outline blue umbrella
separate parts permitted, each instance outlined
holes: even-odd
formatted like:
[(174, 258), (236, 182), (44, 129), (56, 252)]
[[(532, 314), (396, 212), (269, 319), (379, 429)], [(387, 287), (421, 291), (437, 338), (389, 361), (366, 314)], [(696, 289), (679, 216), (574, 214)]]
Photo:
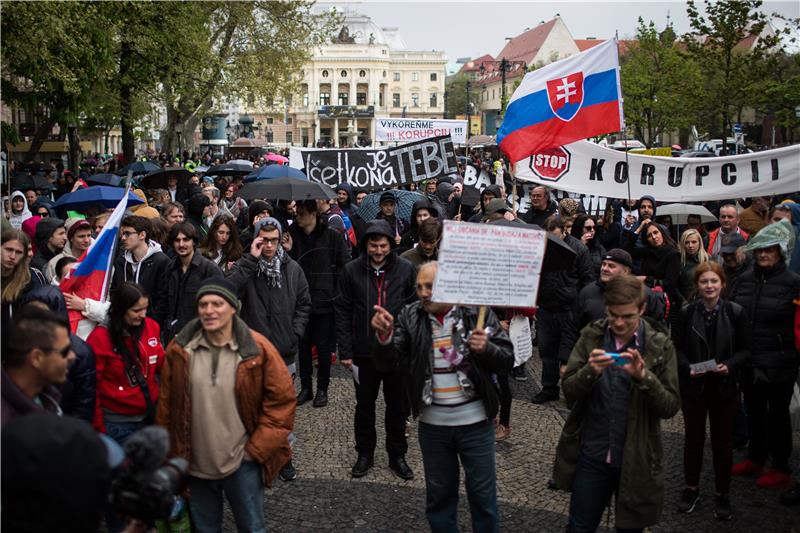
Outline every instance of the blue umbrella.
[(130, 170), (133, 175), (138, 175), (147, 174), (155, 170), (159, 170), (161, 167), (149, 161), (137, 161), (135, 162), (123, 167), (116, 171), (116, 175), (126, 176)]
[[(93, 187), (83, 188), (68, 194), (62, 196), (53, 204), (53, 208), (64, 211), (69, 210), (80, 210), (99, 205), (105, 208), (115, 208), (125, 194), (126, 189), (118, 187), (102, 186), (91, 186)], [(133, 206), (145, 203), (138, 197), (129, 191), (128, 196), (128, 206)]]
[(285, 178), (292, 178), (304, 180), (308, 180), (306, 176), (301, 170), (285, 165), (268, 165), (256, 169), (245, 177), (244, 181), (248, 182), (266, 179)]
[[(401, 190), (390, 191), (395, 197), (396, 208), (395, 209), (395, 215), (406, 222), (410, 222), (411, 214), (414, 202), (425, 199), (422, 194), (416, 192)], [(380, 210), (380, 196), (388, 191), (379, 191), (368, 195), (363, 199), (361, 204), (358, 209), (358, 215), (365, 221), (369, 221), (376, 218)]]
[(121, 183), (124, 178), (118, 175), (109, 173), (102, 173), (98, 174), (91, 175), (83, 180), (89, 183), (97, 185), (102, 185), (115, 187), (119, 187)]

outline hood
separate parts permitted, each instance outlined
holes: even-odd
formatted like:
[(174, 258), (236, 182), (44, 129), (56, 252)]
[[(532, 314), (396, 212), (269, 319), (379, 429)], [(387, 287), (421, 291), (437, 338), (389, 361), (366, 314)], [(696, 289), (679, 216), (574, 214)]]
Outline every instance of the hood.
[[(19, 191), (13, 191), (9, 200), (9, 223), (16, 229), (20, 229), (23, 223), (30, 218), (32, 214), (27, 203), (27, 201), (23, 193)], [(13, 213), (13, 209), (10, 205), (17, 196), (21, 198), (23, 202), (23, 210), (18, 214)]]
[(211, 204), (211, 200), (205, 194), (199, 193), (190, 197), (187, 201), (187, 214), (196, 219), (201, 219), (204, 208)]
[(454, 188), (452, 184), (447, 182), (442, 182), (437, 185), (436, 195), (439, 200), (445, 204), (451, 203), (449, 198), (452, 193)]
[(135, 189), (131, 192), (136, 196), (144, 202), (140, 205), (133, 208), (131, 209), (134, 210), (138, 208), (143, 207), (144, 207), (149, 205), (145, 194), (141, 189)]
[(354, 198), (353, 189), (351, 185), (346, 182), (344, 182), (337, 185), (334, 190), (336, 193), (340, 190), (344, 190), (348, 194), (348, 198), (343, 207), (349, 207), (352, 203)]
[(410, 230), (416, 232), (418, 225), (416, 219), (416, 215), (418, 210), (422, 209), (426, 209), (430, 211), (431, 215), (435, 218), (439, 218), (439, 211), (438, 207), (431, 202), (428, 198), (424, 198), (415, 202), (412, 207), (410, 223)]
[(756, 235), (751, 237), (749, 241), (745, 247), (745, 251), (751, 252), (759, 249), (768, 248), (776, 245), (780, 248), (783, 259), (788, 264), (792, 256), (792, 253), (795, 246), (796, 237), (794, 229), (791, 224), (787, 219), (782, 219), (781, 221), (769, 224), (760, 230)]
[(387, 221), (383, 219), (375, 219), (368, 222), (361, 238), (361, 243), (363, 248), (366, 249), (366, 244), (370, 235), (379, 235), (386, 236), (389, 240), (392, 248), (395, 248), (395, 234)]
[(480, 195), (480, 209), (485, 212), (486, 206), (488, 203), (485, 198), (485, 195), (492, 194), (494, 198), (502, 198), (502, 190), (500, 186), (496, 184), (486, 186), (481, 192)]
[[(153, 240), (150, 240), (148, 244), (148, 249), (145, 255), (139, 262), (140, 263), (144, 262), (148, 258), (154, 254), (162, 251), (161, 245)], [(124, 253), (124, 257), (127, 262), (132, 263), (137, 263), (134, 261), (132, 253), (127, 249)]]
[(259, 213), (267, 209), (270, 213), (274, 213), (273, 212), (272, 206), (267, 202), (263, 200), (255, 200), (249, 204), (248, 209), (248, 226), (252, 227), (255, 216)]
[(653, 208), (653, 221), (657, 215), (657, 205), (656, 201), (654, 197), (650, 195), (644, 195), (638, 200), (637, 205), (637, 214), (642, 200), (649, 200), (652, 202)]
[(50, 310), (59, 314), (66, 318), (68, 317), (68, 313), (63, 294), (58, 287), (51, 285), (43, 285), (23, 295), (20, 301), (20, 307), (30, 302), (37, 301), (46, 304)]
[(39, 246), (41, 246), (48, 241), (57, 228), (65, 226), (65, 221), (58, 218), (50, 217), (42, 218), (36, 226), (35, 236), (35, 240)]
[(796, 233), (800, 233), (800, 204), (793, 201), (785, 201), (781, 203), (790, 209), (791, 213), (792, 225), (795, 229)]
[(32, 213), (38, 211), (38, 209), (43, 207), (48, 210), (50, 217), (57, 217), (55, 210), (52, 206), (52, 202), (45, 198), (39, 198), (36, 203), (31, 206)]

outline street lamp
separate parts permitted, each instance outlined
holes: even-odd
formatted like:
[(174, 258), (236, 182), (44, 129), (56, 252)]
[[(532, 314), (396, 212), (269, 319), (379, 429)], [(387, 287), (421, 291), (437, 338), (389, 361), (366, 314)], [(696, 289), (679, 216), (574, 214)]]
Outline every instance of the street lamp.
[(468, 120), (467, 138), (471, 137), (471, 82), (468, 78), (466, 81), (466, 112)]
[(489, 63), (499, 68), (501, 72), (501, 98), (500, 115), (504, 117), (505, 110), (507, 106), (506, 85), (506, 74), (516, 67), (525, 67), (525, 61), (510, 61), (503, 57), (500, 61), (486, 61), (481, 64), (480, 69), (479, 68), (482, 77), (486, 71), (485, 64)]

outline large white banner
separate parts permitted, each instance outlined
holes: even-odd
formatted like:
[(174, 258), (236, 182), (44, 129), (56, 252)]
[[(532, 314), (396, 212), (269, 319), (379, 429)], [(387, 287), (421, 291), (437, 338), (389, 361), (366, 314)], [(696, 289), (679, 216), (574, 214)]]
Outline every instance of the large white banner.
[(626, 153), (602, 147), (587, 141), (581, 141), (541, 152), (515, 163), (515, 174), (518, 179), (544, 184), (560, 190), (576, 193), (614, 198), (638, 198), (646, 194), (654, 196), (658, 201), (675, 202), (730, 199), (790, 193), (800, 190), (800, 145), (734, 156), (693, 158), (674, 158), (629, 154), (626, 162)]
[(402, 118), (376, 118), (376, 140), (387, 142), (406, 142), (441, 136), (450, 135), (455, 144), (466, 144), (467, 121), (461, 120)]

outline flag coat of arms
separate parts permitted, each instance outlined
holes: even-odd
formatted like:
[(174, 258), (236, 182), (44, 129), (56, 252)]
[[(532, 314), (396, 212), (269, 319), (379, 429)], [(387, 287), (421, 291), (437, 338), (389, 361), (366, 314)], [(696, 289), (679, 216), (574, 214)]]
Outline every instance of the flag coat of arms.
[(619, 74), (619, 63), (616, 39), (609, 39), (603, 43), (575, 56), (552, 63), (527, 74), (510, 99), (502, 125), (497, 136), (498, 146), (514, 163), (535, 153), (593, 136), (620, 131), (624, 128), (624, 123)]

